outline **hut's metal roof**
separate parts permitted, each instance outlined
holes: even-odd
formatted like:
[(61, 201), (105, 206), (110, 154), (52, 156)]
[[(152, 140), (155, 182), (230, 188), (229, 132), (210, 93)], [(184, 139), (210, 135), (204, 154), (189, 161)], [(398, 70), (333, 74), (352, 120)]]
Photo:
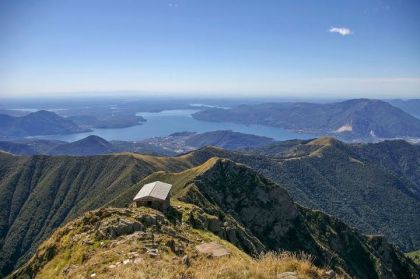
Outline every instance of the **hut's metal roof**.
[(157, 199), (164, 200), (166, 199), (169, 193), (172, 186), (171, 184), (166, 183), (159, 181), (154, 181), (156, 182), (149, 183), (144, 185), (133, 199), (135, 201), (143, 198), (150, 197)]

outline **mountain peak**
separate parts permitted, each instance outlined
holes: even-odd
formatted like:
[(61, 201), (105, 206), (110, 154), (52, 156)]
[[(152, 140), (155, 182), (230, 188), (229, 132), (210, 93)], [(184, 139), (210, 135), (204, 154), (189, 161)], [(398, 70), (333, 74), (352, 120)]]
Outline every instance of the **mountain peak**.
[(60, 145), (50, 150), (50, 153), (56, 155), (88, 155), (103, 154), (112, 153), (114, 149), (112, 144), (100, 137), (95, 135), (91, 135), (87, 137), (80, 140), (65, 144)]
[(45, 110), (40, 110), (27, 114), (30, 115), (28, 114), (34, 115), (38, 114), (40, 115), (44, 114), (45, 115), (57, 115), (56, 113), (51, 111)]
[(41, 118), (58, 119), (65, 119), (65, 118), (52, 111), (44, 110), (37, 110), (39, 111), (29, 113), (25, 116), (22, 117), (25, 118)]
[(337, 146), (343, 144), (342, 142), (333, 137), (322, 137), (315, 139), (306, 144), (309, 145), (314, 145), (331, 146)]
[(0, 125), (0, 136), (13, 137), (17, 137), (41, 135), (64, 134), (83, 132), (88, 131), (80, 127), (70, 120), (50, 111), (40, 110), (41, 111), (34, 112), (24, 116), (2, 118)]
[(213, 157), (201, 165), (192, 169), (201, 175), (214, 168), (225, 168), (231, 166), (231, 167), (235, 167), (239, 165), (228, 159), (216, 157)]
[(96, 135), (90, 135), (82, 139), (77, 141), (77, 142), (92, 143), (111, 144), (109, 142), (102, 138)]
[[(321, 278), (327, 270), (316, 267), (309, 259), (286, 254), (278, 255), (272, 254), (262, 255), (258, 259), (254, 259), (221, 237), (204, 230), (195, 230), (190, 226), (184, 226), (177, 222), (172, 222), (169, 218), (158, 211), (147, 208), (103, 208), (98, 210), (90, 211), (60, 228), (46, 241), (38, 248), (36, 254), (24, 265), (9, 277), (14, 278), (44, 278), (79, 277), (88, 278), (92, 277), (107, 278), (148, 278), (152, 273), (155, 278), (210, 278), (217, 274), (229, 274), (229, 277), (241, 278), (245, 269), (255, 276), (263, 278), (272, 277), (272, 274), (285, 275), (295, 274), (300, 277), (312, 277)], [(181, 209), (191, 212), (188, 208), (180, 205)], [(294, 272), (288, 272), (292, 265)]]

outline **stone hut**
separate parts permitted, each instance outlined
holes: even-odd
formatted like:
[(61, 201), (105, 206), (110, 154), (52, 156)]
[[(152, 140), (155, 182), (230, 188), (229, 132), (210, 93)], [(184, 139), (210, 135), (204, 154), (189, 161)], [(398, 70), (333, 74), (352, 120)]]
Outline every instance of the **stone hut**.
[(170, 205), (170, 190), (173, 185), (159, 181), (156, 181), (151, 183), (145, 184), (136, 195), (133, 200), (135, 203), (136, 207), (143, 206), (153, 208), (159, 210), (163, 212), (167, 210)]

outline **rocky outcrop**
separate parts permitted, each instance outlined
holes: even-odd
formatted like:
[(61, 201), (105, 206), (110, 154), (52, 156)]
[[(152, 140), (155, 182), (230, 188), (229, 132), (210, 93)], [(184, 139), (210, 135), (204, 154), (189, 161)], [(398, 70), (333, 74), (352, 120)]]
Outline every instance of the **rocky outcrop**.
[[(249, 278), (307, 278), (322, 279), (327, 271), (316, 267), (306, 258), (302, 258), (289, 254), (269, 254), (253, 259), (231, 244), (204, 230), (194, 229), (180, 219), (174, 219), (157, 211), (146, 208), (133, 208), (127, 209), (106, 208), (99, 210), (91, 211), (56, 231), (51, 237), (39, 247), (35, 256), (23, 267), (12, 274), (11, 278), (109, 278), (129, 279), (134, 278), (213, 278), (216, 274), (221, 278), (241, 278), (245, 276)], [(179, 204), (176, 210), (188, 213), (191, 208), (189, 204)]]

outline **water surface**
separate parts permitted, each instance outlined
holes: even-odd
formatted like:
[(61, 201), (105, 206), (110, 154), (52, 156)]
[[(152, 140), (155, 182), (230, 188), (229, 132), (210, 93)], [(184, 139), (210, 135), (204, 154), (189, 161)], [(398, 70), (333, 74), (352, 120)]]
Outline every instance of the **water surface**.
[(131, 141), (140, 140), (153, 137), (162, 137), (176, 132), (189, 131), (199, 133), (220, 130), (229, 130), (273, 138), (277, 140), (298, 139), (305, 139), (314, 138), (315, 135), (294, 132), (283, 129), (259, 125), (248, 125), (224, 122), (223, 123), (199, 121), (195, 119), (190, 115), (199, 110), (166, 110), (159, 112), (143, 112), (136, 114), (143, 117), (148, 121), (140, 125), (125, 128), (111, 129), (95, 129), (91, 132), (66, 135), (58, 135), (38, 136), (35, 138), (50, 139), (54, 139), (68, 141), (73, 141), (81, 139), (91, 135), (96, 135), (108, 140), (118, 140)]

